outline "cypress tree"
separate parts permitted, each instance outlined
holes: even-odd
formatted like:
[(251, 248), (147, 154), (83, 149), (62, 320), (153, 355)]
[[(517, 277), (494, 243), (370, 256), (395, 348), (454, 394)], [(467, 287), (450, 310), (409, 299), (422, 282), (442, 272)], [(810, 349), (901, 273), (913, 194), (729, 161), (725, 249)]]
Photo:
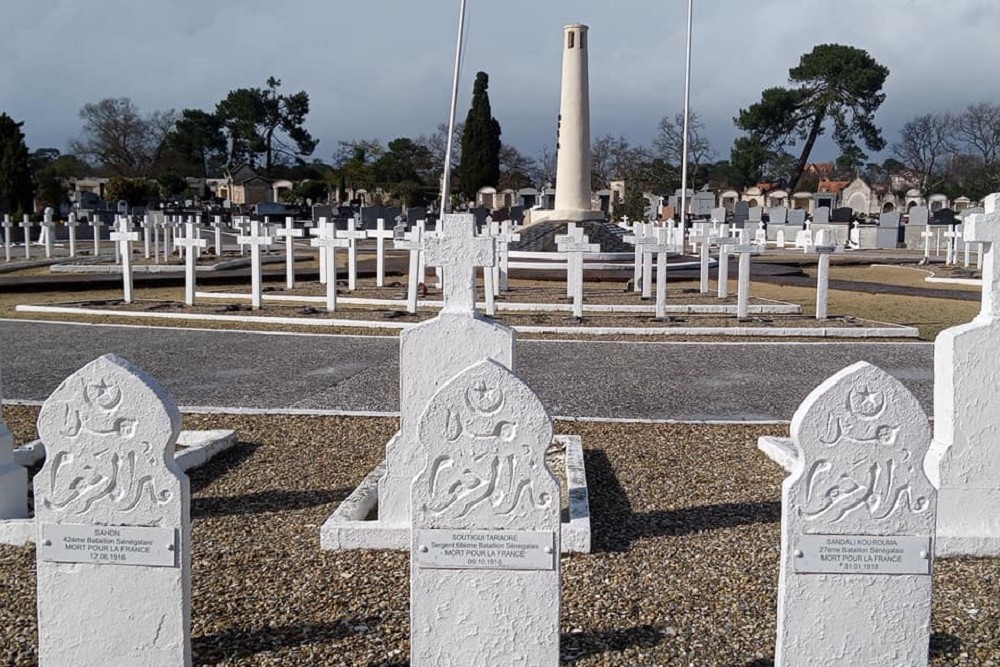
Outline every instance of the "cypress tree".
[(492, 115), (488, 92), (489, 76), (484, 72), (478, 72), (476, 76), (471, 107), (467, 116), (462, 137), (462, 157), (458, 170), (461, 192), (469, 199), (473, 199), (480, 188), (487, 186), (498, 186), (500, 171), (501, 128), (499, 123)]
[(28, 159), (28, 151), (21, 128), (24, 122), (18, 123), (4, 113), (0, 115), (0, 213), (32, 212), (35, 187)]

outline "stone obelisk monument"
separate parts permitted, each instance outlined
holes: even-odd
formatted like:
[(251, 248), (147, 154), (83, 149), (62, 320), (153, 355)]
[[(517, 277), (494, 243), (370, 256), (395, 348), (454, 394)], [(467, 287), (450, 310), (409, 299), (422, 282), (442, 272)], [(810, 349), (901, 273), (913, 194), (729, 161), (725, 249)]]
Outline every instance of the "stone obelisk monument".
[(555, 207), (554, 211), (538, 211), (532, 220), (571, 221), (600, 220), (604, 218), (604, 212), (592, 210), (591, 191), (591, 163), (590, 108), (588, 52), (588, 25), (573, 24), (564, 27), (561, 101), (557, 149), (557, 169)]

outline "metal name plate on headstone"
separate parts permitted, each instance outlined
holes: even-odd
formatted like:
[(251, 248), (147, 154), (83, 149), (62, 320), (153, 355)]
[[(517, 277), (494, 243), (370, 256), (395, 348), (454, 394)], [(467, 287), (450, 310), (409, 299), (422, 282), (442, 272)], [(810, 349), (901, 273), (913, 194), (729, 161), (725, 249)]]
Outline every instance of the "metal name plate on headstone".
[(170, 528), (68, 524), (41, 524), (42, 551), (41, 560), (50, 562), (107, 564), (164, 567), (177, 567), (176, 553), (177, 537), (175, 529)]
[(885, 575), (889, 574), (930, 575), (930, 565), (931, 541), (929, 537), (906, 536), (823, 535), (803, 535), (797, 539), (794, 563), (795, 572), (802, 574), (862, 574)]
[(553, 570), (555, 566), (554, 537), (550, 531), (485, 531), (430, 529), (420, 529), (417, 533), (417, 547), (416, 560), (419, 567), (430, 569), (487, 569), (510, 570)]

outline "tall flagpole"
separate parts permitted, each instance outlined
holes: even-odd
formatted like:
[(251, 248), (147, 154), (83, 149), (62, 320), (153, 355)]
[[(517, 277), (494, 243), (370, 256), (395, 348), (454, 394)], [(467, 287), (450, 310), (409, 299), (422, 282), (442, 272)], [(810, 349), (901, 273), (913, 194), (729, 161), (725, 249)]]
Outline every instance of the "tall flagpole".
[(683, 120), (682, 176), (679, 217), (682, 231), (686, 221), (688, 170), (688, 152), (690, 109), (690, 80), (691, 66), (692, 32), (693, 0), (688, 0), (687, 33), (686, 49), (685, 82)]
[(450, 198), (453, 144), (456, 121), (457, 101), (464, 35), (466, 7), (466, 0), (460, 0), (460, 8), (458, 32), (454, 70), (452, 95), (449, 119), (442, 187), (442, 197), (441, 214), (451, 212)]

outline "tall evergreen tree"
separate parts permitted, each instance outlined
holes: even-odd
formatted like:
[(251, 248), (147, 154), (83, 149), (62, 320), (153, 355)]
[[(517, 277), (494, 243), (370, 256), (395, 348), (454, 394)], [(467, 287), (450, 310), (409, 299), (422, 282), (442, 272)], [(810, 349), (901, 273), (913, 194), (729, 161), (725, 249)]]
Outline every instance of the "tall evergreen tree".
[(35, 187), (29, 163), (29, 154), (21, 128), (23, 123), (16, 122), (5, 113), (0, 115), (0, 213), (32, 212)]
[(474, 198), (479, 189), (485, 186), (498, 186), (500, 175), (501, 128), (497, 120), (493, 118), (488, 93), (488, 75), (484, 72), (477, 72), (474, 86), (472, 104), (466, 119), (462, 136), (462, 157), (458, 171), (461, 191), (469, 199)]

